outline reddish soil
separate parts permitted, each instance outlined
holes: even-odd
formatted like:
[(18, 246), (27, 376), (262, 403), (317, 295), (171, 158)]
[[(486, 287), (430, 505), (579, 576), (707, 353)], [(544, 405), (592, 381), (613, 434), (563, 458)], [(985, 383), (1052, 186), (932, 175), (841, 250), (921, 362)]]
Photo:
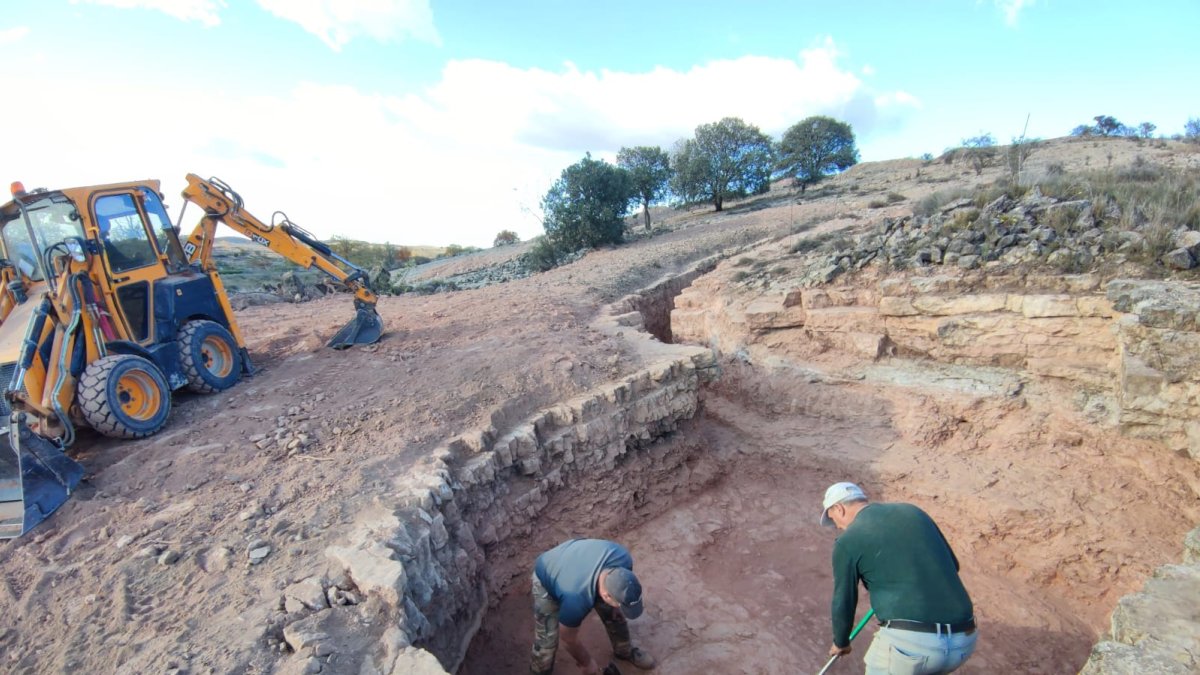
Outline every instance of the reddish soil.
[[(383, 298), (379, 307), (387, 332), (379, 344), (335, 353), (322, 345), (352, 313), (349, 297), (248, 308), (237, 316), (259, 374), (212, 397), (179, 395), (167, 429), (152, 438), (123, 443), (83, 433), (73, 450), (91, 476), (74, 498), (30, 535), (0, 545), (0, 667), (4, 672), (263, 673), (296, 670), (296, 658), (271, 649), (272, 628), (286, 584), (329, 571), (324, 548), (342, 543), (347, 526), (366, 506), (388, 502), (393, 478), (450, 437), (489, 422), (506, 429), (542, 407), (588, 390), (642, 365), (637, 347), (590, 327), (601, 306), (709, 255), (788, 234), (792, 226), (850, 214), (863, 226), (911, 206), (867, 209), (868, 201), (889, 190), (905, 190), (911, 201), (946, 185), (928, 180), (984, 181), (938, 163), (911, 180), (914, 159), (850, 172), (801, 204), (778, 194), (716, 214), (707, 209), (670, 216), (672, 230), (528, 279), (468, 292)], [(1154, 566), (1177, 558), (1181, 535), (1199, 519), (1196, 464), (1054, 409), (1055, 391), (1027, 406), (869, 380), (842, 387), (810, 384), (764, 373), (739, 373), (727, 363), (727, 375), (707, 399), (706, 417), (691, 428), (724, 454), (745, 453), (720, 483), (633, 529), (610, 527), (602, 531), (629, 544), (646, 581), (650, 609), (633, 631), (662, 661), (662, 672), (815, 672), (826, 651), (829, 533), (812, 525), (824, 485), (841, 478), (860, 481), (877, 499), (915, 501), (935, 516), (958, 551), (983, 625), (980, 650), (966, 672), (1064, 672), (1080, 666), (1118, 596), (1136, 589)], [(516, 586), (486, 621), (466, 672), (521, 672), (529, 641), (527, 590)], [(361, 657), (343, 644), (324, 672), (357, 673)], [(273, 549), (261, 564), (249, 565), (246, 546), (259, 538)], [(364, 632), (380, 633), (368, 602), (358, 606)], [(599, 649), (604, 637), (592, 618), (587, 638)], [(837, 666), (839, 673), (862, 667), (857, 656)], [(180, 554), (171, 564), (155, 561), (164, 550)], [(575, 672), (560, 658), (559, 673)]]
[[(83, 430), (72, 452), (90, 474), (88, 480), (54, 516), (23, 538), (0, 543), (0, 669), (10, 672), (161, 672), (177, 668), (195, 672), (271, 672), (287, 660), (267, 647), (283, 586), (328, 571), (324, 548), (340, 543), (356, 512), (391, 493), (391, 476), (403, 473), (431, 449), (462, 432), (491, 423), (507, 429), (539, 408), (570, 398), (638, 368), (641, 357), (625, 342), (589, 327), (599, 307), (733, 243), (753, 241), (783, 224), (782, 215), (716, 218), (701, 212), (682, 218), (687, 227), (620, 249), (597, 251), (572, 265), (526, 279), (469, 292), (382, 298), (378, 308), (386, 331), (380, 343), (337, 352), (324, 344), (353, 313), (349, 296), (246, 308), (236, 315), (258, 373), (228, 391), (209, 396), (178, 395), (166, 429), (140, 441), (114, 441)], [(262, 564), (249, 566), (246, 546), (258, 538), (274, 550)], [(172, 565), (157, 565), (157, 556), (168, 549), (181, 555)], [(286, 444), (304, 434), (308, 443), (289, 450)], [(351, 654), (343, 668), (358, 672)]]
[[(705, 417), (685, 433), (702, 436), (712, 452), (724, 455), (721, 481), (633, 529), (612, 528), (583, 534), (614, 538), (629, 547), (646, 590), (647, 612), (631, 625), (636, 642), (658, 656), (660, 674), (706, 672), (761, 674), (817, 671), (823, 664), (831, 641), (828, 611), (832, 580), (828, 561), (835, 533), (816, 525), (821, 495), (832, 481), (858, 480), (876, 500), (916, 502), (937, 520), (957, 552), (981, 627), (980, 644), (963, 673), (1062, 673), (1080, 669), (1118, 597), (1136, 588), (1156, 563), (1176, 555), (1178, 539), (1200, 516), (1192, 497), (1200, 483), (1195, 461), (1170, 455), (1154, 457), (1154, 447), (1093, 430), (1070, 414), (1034, 412), (1001, 399), (876, 384), (830, 385), (728, 365), (721, 381), (707, 398)], [(528, 582), (522, 580), (486, 619), (461, 673), (526, 673), (532, 629)], [(584, 640), (602, 664), (611, 652), (598, 618), (585, 621)], [(875, 627), (871, 624), (856, 641), (854, 655), (839, 661), (833, 673), (858, 673)], [(560, 652), (556, 673), (578, 673), (569, 655)], [(1168, 514), (1161, 505), (1174, 502), (1188, 507)], [(542, 527), (564, 526), (552, 515)], [(859, 615), (870, 605), (863, 593)], [(626, 663), (621, 672), (640, 672)]]

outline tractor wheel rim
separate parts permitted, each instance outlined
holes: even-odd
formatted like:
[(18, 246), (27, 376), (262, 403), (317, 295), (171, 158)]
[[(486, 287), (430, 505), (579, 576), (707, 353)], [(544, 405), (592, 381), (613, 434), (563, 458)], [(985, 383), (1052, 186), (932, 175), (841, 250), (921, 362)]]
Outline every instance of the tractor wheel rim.
[(201, 355), (206, 369), (215, 376), (223, 378), (231, 373), (233, 366), (233, 352), (229, 345), (223, 340), (215, 336), (209, 336), (204, 339), (201, 348)]
[(117, 382), (117, 396), (121, 409), (128, 417), (143, 421), (153, 418), (161, 408), (161, 395), (158, 385), (150, 374), (141, 370), (131, 370), (121, 375)]

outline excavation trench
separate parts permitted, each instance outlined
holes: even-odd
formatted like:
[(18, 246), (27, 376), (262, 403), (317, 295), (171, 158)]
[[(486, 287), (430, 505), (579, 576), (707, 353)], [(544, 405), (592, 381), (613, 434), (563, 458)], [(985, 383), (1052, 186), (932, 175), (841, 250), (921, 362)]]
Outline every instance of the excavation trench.
[[(631, 625), (634, 641), (659, 657), (661, 673), (765, 673), (816, 672), (824, 662), (831, 638), (828, 611), (832, 582), (829, 559), (835, 533), (816, 526), (820, 496), (831, 481), (853, 479), (873, 487), (877, 498), (905, 497), (872, 468), (873, 460), (899, 439), (889, 420), (893, 411), (887, 400), (864, 400), (861, 393), (727, 364), (722, 381), (706, 390), (701, 414), (643, 454), (555, 495), (532, 525), (530, 536), (506, 544), (502, 565), (509, 580), (497, 604), (485, 615), (459, 672), (468, 675), (526, 672), (533, 630), (528, 575), (537, 553), (573, 535), (612, 538), (631, 548), (645, 591), (647, 612)], [(986, 637), (967, 672), (1072, 672), (1080, 667), (1096, 637), (1092, 626), (1065, 611), (1050, 584), (994, 579), (979, 587), (976, 561), (969, 560), (973, 542), (958, 540), (958, 550), (977, 601), (1008, 593), (1006, 605), (984, 610)], [(611, 652), (602, 625), (594, 618), (585, 622), (582, 636), (592, 653), (605, 660)], [(875, 630), (872, 624), (857, 640), (855, 656), (839, 664), (837, 673), (863, 672), (860, 658)], [(569, 655), (560, 651), (556, 673), (577, 673)], [(784, 407), (771, 400), (782, 388), (797, 394)], [(633, 490), (633, 503), (610, 498)], [(865, 594), (859, 608), (869, 607)]]
[[(421, 516), (398, 524), (393, 516), (362, 524), (362, 550), (392, 531), (384, 545), (404, 560), (408, 578), (401, 614), (402, 646), (410, 642), (433, 653), (450, 673), (525, 673), (533, 632), (529, 578), (537, 554), (570, 537), (617, 539), (632, 551), (646, 594), (647, 612), (631, 625), (635, 641), (659, 657), (659, 673), (755, 673), (816, 672), (829, 646), (830, 551), (836, 534), (817, 525), (820, 496), (831, 481), (855, 480), (876, 500), (916, 502), (936, 519), (957, 553), (981, 628), (979, 650), (962, 672), (1075, 672), (1084, 664), (1119, 597), (1137, 589), (1154, 567), (1173, 558), (1197, 514), (1171, 506), (1187, 502), (1198, 473), (1193, 461), (1127, 438), (1063, 406), (1065, 392), (1005, 370), (892, 361), (863, 368), (853, 377), (794, 364), (785, 358), (719, 358), (707, 348), (668, 344), (670, 300), (687, 283), (676, 279), (614, 305), (609, 330), (654, 329), (657, 339), (643, 337), (647, 368), (591, 394), (550, 408), (502, 435), (490, 428), (466, 434), (432, 455), (429, 484), (419, 485), (409, 503)], [(585, 643), (603, 661), (610, 652), (601, 624), (590, 618), (582, 629)], [(837, 673), (862, 672), (861, 656), (875, 631), (872, 625), (857, 639), (855, 656), (838, 663)], [(578, 672), (567, 653), (560, 653), (556, 673)], [(355, 559), (342, 561), (357, 581)]]

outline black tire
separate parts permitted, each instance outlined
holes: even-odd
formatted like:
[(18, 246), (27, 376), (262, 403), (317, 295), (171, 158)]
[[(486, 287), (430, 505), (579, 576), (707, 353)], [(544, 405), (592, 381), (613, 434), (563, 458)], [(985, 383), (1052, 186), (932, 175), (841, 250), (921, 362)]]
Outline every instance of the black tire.
[(159, 368), (149, 360), (135, 355), (112, 355), (97, 360), (86, 367), (79, 381), (77, 395), (84, 417), (95, 430), (106, 436), (129, 439), (145, 437), (157, 432), (167, 423), (171, 405), (171, 390)]
[(213, 393), (230, 388), (239, 380), (242, 369), (241, 353), (231, 333), (218, 323), (207, 320), (194, 320), (186, 323), (179, 332), (177, 340), (180, 357), (181, 369), (188, 382), (187, 386), (189, 390), (201, 393)]

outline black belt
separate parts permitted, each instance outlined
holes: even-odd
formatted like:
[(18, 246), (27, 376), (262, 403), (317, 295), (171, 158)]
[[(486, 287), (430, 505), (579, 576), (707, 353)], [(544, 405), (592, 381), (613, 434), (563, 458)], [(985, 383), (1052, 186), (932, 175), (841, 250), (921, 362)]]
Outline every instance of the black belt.
[(964, 622), (953, 624), (942, 624), (903, 620), (890, 620), (881, 622), (882, 627), (926, 633), (940, 633), (944, 634), (955, 633), (969, 634), (975, 631), (976, 625), (972, 618)]

